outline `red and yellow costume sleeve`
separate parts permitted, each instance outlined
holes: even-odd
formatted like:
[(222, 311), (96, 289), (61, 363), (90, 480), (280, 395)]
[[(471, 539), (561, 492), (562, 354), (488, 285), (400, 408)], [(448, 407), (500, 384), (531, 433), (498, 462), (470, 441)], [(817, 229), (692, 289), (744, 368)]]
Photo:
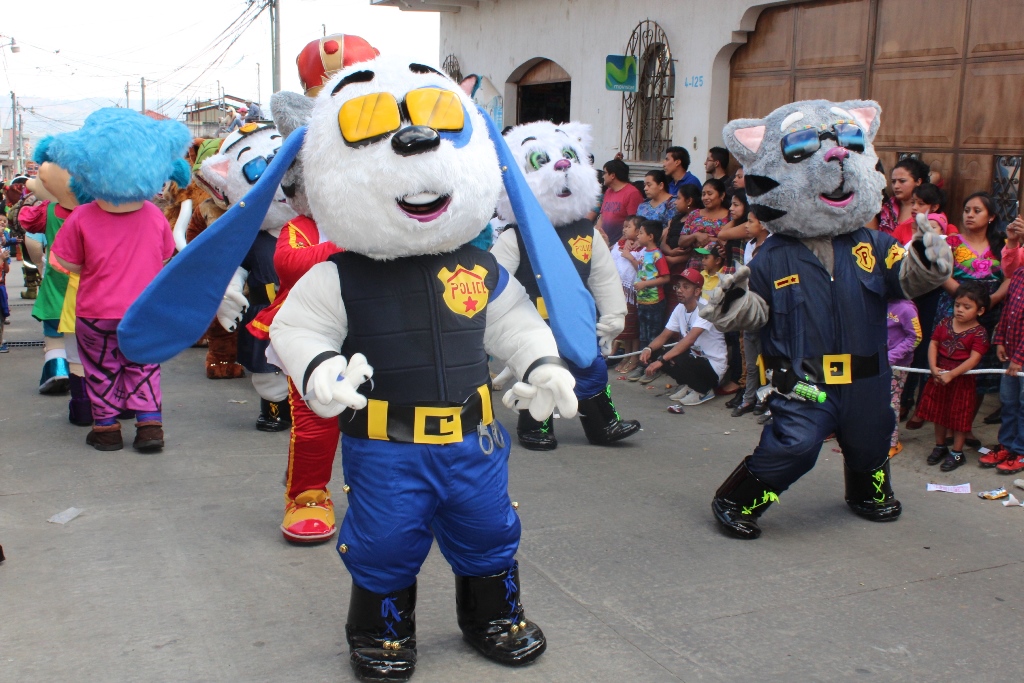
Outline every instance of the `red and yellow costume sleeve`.
[(254, 336), (260, 339), (269, 339), (269, 329), (277, 312), (283, 304), (290, 290), (299, 279), (315, 265), (325, 261), (332, 255), (342, 250), (329, 242), (320, 243), (320, 235), (315, 221), (305, 216), (299, 216), (284, 226), (278, 239), (274, 259), (274, 265), (281, 285), (274, 301), (251, 321), (247, 327)]

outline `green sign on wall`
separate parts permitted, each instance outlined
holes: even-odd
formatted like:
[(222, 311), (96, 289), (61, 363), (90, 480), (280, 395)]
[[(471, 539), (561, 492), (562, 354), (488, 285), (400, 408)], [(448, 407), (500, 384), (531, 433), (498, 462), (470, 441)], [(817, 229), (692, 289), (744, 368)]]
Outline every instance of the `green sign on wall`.
[(629, 55), (607, 55), (606, 60), (606, 89), (611, 91), (628, 92), (638, 92), (637, 64), (635, 56)]

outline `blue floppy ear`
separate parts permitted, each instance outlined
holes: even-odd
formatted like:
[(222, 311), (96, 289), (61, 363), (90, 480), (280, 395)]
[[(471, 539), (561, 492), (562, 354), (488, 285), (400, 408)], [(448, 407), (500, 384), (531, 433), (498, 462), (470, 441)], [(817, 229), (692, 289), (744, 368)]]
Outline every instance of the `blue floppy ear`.
[(597, 356), (596, 329), (596, 308), (593, 298), (579, 277), (553, 227), (527, 183), (516, 161), (489, 114), (477, 107), (486, 123), (489, 135), (497, 153), (506, 191), (549, 314), (549, 320), (560, 354), (579, 367), (589, 367)]
[(172, 173), (169, 179), (177, 184), (179, 188), (185, 188), (189, 183), (191, 179), (191, 171), (189, 163), (184, 159), (176, 159), (173, 164)]
[(289, 135), (271, 163), (251, 190), (191, 243), (164, 268), (131, 306), (118, 326), (118, 339), (122, 353), (132, 361), (145, 364), (161, 363), (171, 358), (201, 337), (214, 317), (231, 278), (253, 244), (282, 179), (301, 148), (306, 129), (302, 126)]

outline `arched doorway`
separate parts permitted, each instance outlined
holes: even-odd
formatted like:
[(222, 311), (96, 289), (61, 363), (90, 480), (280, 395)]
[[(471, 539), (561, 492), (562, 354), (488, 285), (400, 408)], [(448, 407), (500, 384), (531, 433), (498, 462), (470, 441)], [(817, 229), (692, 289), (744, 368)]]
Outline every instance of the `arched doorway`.
[(570, 121), (571, 76), (560, 66), (549, 59), (539, 59), (517, 80), (517, 111), (516, 123), (520, 124), (543, 120), (548, 120), (558, 123)]

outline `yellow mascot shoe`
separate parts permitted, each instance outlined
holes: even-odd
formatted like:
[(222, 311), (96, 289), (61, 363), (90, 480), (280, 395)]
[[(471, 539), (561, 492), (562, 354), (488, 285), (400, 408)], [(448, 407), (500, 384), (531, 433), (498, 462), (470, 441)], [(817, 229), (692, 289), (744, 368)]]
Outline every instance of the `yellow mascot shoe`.
[(335, 516), (329, 490), (311, 490), (300, 493), (293, 501), (288, 501), (281, 529), (285, 540), (295, 543), (319, 543), (330, 539), (336, 532)]
[(899, 454), (903, 449), (903, 445), (901, 441), (897, 441), (896, 445), (890, 448), (888, 455), (889, 458), (893, 458), (894, 456)]

